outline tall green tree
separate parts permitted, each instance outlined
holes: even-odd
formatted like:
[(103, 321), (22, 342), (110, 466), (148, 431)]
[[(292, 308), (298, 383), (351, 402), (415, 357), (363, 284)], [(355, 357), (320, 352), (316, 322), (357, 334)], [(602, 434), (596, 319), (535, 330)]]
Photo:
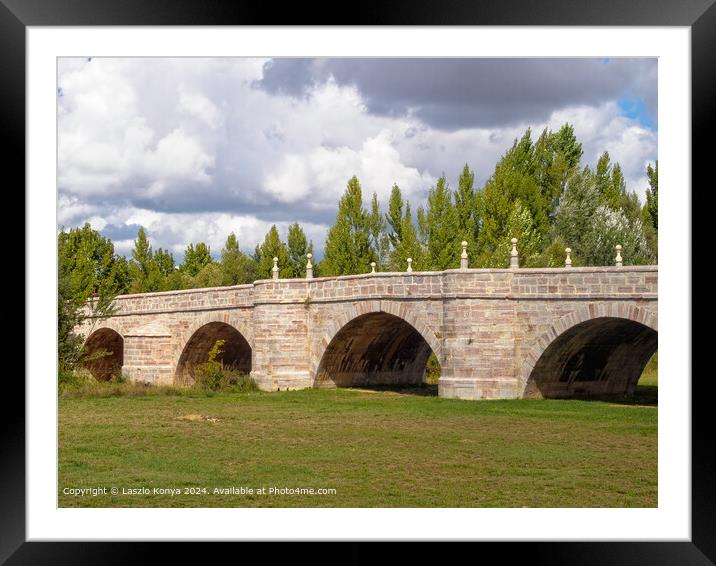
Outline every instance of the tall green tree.
[(255, 265), (251, 258), (241, 252), (236, 235), (232, 232), (228, 236), (224, 246), (221, 251), (221, 258), (220, 267), (222, 275), (221, 282), (222, 285), (236, 285), (250, 283), (255, 279), (256, 273)]
[(377, 255), (371, 244), (371, 236), (369, 215), (363, 205), (361, 184), (355, 175), (349, 181), (345, 191), (339, 202), (338, 210), (335, 222), (328, 232), (321, 268), (324, 275), (342, 275), (364, 273), (370, 270), (370, 262), (377, 259)]
[(159, 247), (154, 254), (154, 260), (162, 277), (168, 277), (175, 271), (175, 261), (172, 253)]
[(97, 231), (91, 228), (90, 223), (85, 223), (82, 227), (74, 228), (67, 231), (61, 230), (58, 235), (58, 258), (69, 277), (72, 293), (78, 295), (82, 302), (94, 293), (101, 295), (113, 295), (127, 292), (130, 284), (129, 266), (125, 258), (115, 254), (114, 245), (110, 239), (103, 236)]
[(308, 241), (304, 231), (297, 222), (289, 226), (287, 238), (288, 260), (291, 272), (289, 277), (300, 278), (305, 277), (306, 273), (307, 255), (309, 253), (313, 254), (313, 243)]
[(182, 264), (180, 265), (180, 269), (192, 277), (197, 275), (204, 267), (213, 261), (210, 251), (210, 247), (206, 244), (202, 242), (195, 244), (191, 243), (187, 246)]
[(425, 215), (427, 242), (427, 250), (428, 258), (426, 267), (432, 270), (442, 270), (459, 267), (459, 260), (461, 251), (457, 211), (452, 201), (452, 194), (444, 174), (438, 180), (435, 187), (431, 188), (428, 194), (427, 209)]
[(388, 260), (388, 253), (390, 244), (387, 229), (387, 223), (380, 211), (377, 195), (374, 191), (371, 201), (371, 209), (368, 215), (368, 219), (370, 236), (370, 243), (371, 247), (374, 251), (378, 270), (385, 268)]
[(617, 211), (620, 207), (622, 192), (625, 188), (621, 168), (618, 163), (612, 167), (609, 153), (605, 150), (598, 160), (595, 172), (595, 181), (602, 203)]
[(144, 228), (140, 227), (137, 234), (132, 252), (132, 260), (129, 265), (129, 271), (131, 278), (130, 292), (134, 293), (155, 292), (162, 289), (163, 281), (163, 276), (155, 260), (153, 251)]
[(391, 271), (399, 272), (406, 271), (408, 265), (407, 261), (408, 257), (412, 259), (412, 269), (416, 271), (421, 271), (428, 270), (427, 255), (419, 240), (417, 231), (411, 214), (410, 203), (406, 201), (404, 207), (404, 214), (401, 220), (401, 224), (400, 229), (401, 239), (396, 242), (391, 251), (388, 266)]
[(534, 144), (531, 158), (534, 171), (534, 177), (540, 187), (540, 191), (546, 205), (548, 216), (553, 218), (559, 199), (565, 188), (568, 178), (578, 170), (580, 160), (583, 153), (582, 146), (576, 139), (573, 128), (570, 124), (565, 124), (557, 132), (553, 132), (546, 128)]
[(117, 294), (126, 292), (130, 284), (129, 268), (126, 259), (115, 254), (112, 242), (93, 229), (87, 222), (83, 227), (58, 232), (58, 362), (60, 371), (75, 369), (84, 360), (83, 338), (76, 333), (76, 328), (91, 316), (101, 320), (114, 312), (113, 301)]
[(640, 218), (629, 220), (621, 208), (615, 210), (605, 203), (600, 188), (598, 176), (587, 168), (571, 179), (557, 213), (556, 226), (557, 233), (572, 250), (576, 264), (587, 265), (614, 265), (615, 247), (618, 243), (623, 246), (622, 254), (626, 265), (646, 264), (654, 262), (654, 255), (649, 248)]
[(466, 163), (458, 179), (458, 187), (454, 194), (455, 207), (457, 218), (457, 235), (460, 240), (464, 240), (468, 242), (468, 249), (474, 252), (478, 234), (478, 221), (477, 214), (476, 197), (474, 185), (474, 173)]
[(646, 217), (656, 231), (658, 228), (658, 159), (653, 167), (649, 163), (647, 167), (647, 172), (649, 187), (646, 191), (646, 203), (645, 205)]
[(541, 249), (542, 236), (535, 226), (529, 209), (523, 205), (518, 199), (513, 205), (511, 212), (507, 220), (507, 229), (500, 246), (499, 253), (494, 255), (494, 260), (500, 263), (494, 267), (508, 267), (510, 262), (511, 242), (512, 238), (517, 238), (520, 266), (533, 265)]
[(287, 245), (281, 239), (276, 225), (272, 225), (265, 237), (263, 242), (258, 249), (257, 275), (259, 279), (270, 279), (273, 275), (273, 258), (278, 257), (279, 278), (291, 278), (293, 273), (290, 263)]
[(398, 185), (394, 184), (392, 188), (388, 206), (388, 211), (386, 217), (388, 236), (391, 246), (395, 247), (402, 238), (401, 230), (403, 219), (403, 209), (404, 203), (401, 191)]

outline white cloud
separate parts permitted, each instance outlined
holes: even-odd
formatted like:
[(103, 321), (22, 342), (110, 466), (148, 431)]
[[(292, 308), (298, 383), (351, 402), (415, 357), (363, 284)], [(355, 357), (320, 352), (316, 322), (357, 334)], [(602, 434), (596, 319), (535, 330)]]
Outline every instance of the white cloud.
[(268, 191), (283, 202), (291, 203), (303, 200), (310, 206), (335, 209), (337, 190), (344, 188), (349, 178), (356, 174), (365, 189), (363, 194), (366, 201), (370, 198), (371, 190), (375, 190), (380, 200), (386, 202), (393, 184), (397, 183), (407, 197), (419, 193), (436, 181), (434, 177), (413, 167), (407, 167), (401, 161), (401, 157), (393, 143), (393, 133), (388, 129), (383, 129), (373, 137), (366, 139), (360, 148), (356, 149), (345, 146), (335, 148), (317, 147), (304, 155), (288, 154), (278, 166), (277, 171), (267, 175), (264, 185)]

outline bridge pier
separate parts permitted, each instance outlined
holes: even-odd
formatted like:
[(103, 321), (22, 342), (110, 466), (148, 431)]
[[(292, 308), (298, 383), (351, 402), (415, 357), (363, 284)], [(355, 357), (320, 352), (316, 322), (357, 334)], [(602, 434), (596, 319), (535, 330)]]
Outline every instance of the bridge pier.
[(306, 298), (308, 294), (308, 284), (306, 280), (267, 280), (254, 282), (254, 306), (252, 320), (254, 339), (251, 376), (260, 389), (268, 391), (304, 389), (313, 385), (310, 367), (308, 340), (309, 325)]
[(134, 329), (128, 330), (124, 335), (124, 363), (122, 367), (122, 374), (130, 380), (149, 383), (156, 385), (171, 385), (174, 381), (174, 367), (172, 359), (172, 332), (158, 321), (154, 321)]

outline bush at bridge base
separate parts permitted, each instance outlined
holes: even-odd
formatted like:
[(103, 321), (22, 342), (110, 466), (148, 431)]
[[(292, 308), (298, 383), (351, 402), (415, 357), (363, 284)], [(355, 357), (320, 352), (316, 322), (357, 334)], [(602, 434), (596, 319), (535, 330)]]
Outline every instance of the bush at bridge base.
[(226, 340), (220, 339), (215, 341), (213, 346), (209, 352), (207, 362), (201, 364), (195, 369), (194, 378), (194, 387), (201, 390), (212, 391), (223, 391), (227, 390), (238, 391), (252, 391), (258, 389), (256, 384), (252, 378), (246, 374), (232, 368), (224, 366), (224, 362), (217, 359), (223, 351), (223, 346)]

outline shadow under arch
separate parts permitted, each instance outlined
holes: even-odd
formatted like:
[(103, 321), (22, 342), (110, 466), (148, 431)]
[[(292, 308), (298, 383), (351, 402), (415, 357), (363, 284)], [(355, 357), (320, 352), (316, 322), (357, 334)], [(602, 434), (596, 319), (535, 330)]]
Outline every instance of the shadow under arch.
[(208, 361), (209, 352), (217, 340), (224, 340), (221, 353), (217, 356), (216, 360), (221, 362), (225, 368), (239, 371), (243, 373), (249, 374), (251, 370), (252, 356), (251, 346), (242, 333), (233, 326), (225, 322), (213, 321), (205, 324), (196, 329), (184, 344), (176, 366), (174, 382), (178, 384), (191, 384), (194, 380), (197, 366)]
[[(120, 333), (111, 328), (103, 327), (92, 332), (88, 337), (84, 344), (84, 353), (89, 356), (89, 360), (83, 363), (83, 367), (87, 369), (96, 380), (100, 381), (109, 381), (113, 376), (120, 375), (124, 361), (124, 338)], [(101, 355), (104, 351), (107, 355)]]
[(394, 386), (421, 385), (425, 377), (427, 360), (434, 351), (424, 336), (411, 324), (399, 316), (383, 311), (376, 311), (358, 315), (347, 322), (332, 336), (321, 357), (315, 374), (314, 387)]
[(578, 322), (555, 337), (543, 351), (530, 371), (523, 393), (523, 398), (565, 397), (621, 397), (633, 395), (638, 381), (644, 368), (658, 347), (658, 333), (656, 329), (634, 319), (615, 316), (600, 316)]

